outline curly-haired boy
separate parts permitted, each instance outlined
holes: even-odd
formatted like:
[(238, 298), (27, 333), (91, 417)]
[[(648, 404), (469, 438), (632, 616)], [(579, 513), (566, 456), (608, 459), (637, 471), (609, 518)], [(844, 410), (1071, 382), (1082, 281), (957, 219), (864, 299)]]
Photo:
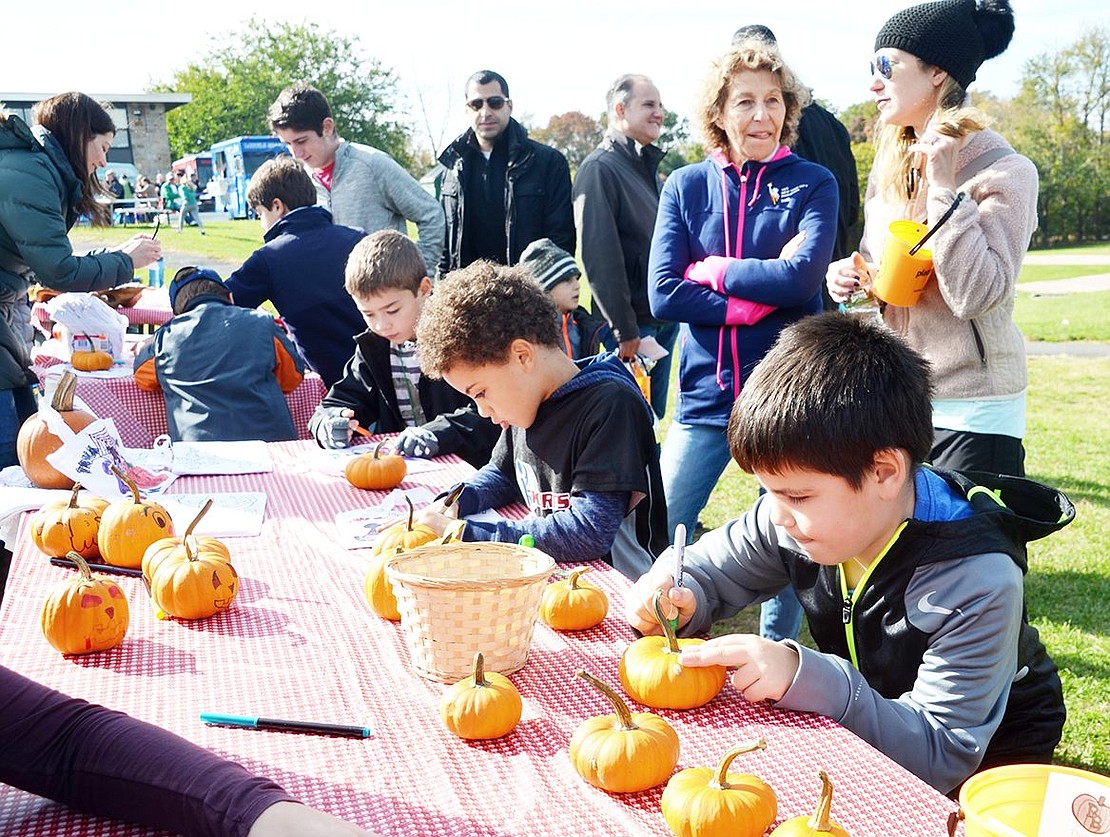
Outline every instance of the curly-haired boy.
[(423, 522), (442, 532), (455, 514), (462, 516), (516, 502), (526, 503), (535, 517), (526, 521), (467, 522), (463, 540), (515, 542), (528, 533), (537, 547), (561, 562), (603, 558), (628, 577), (638, 577), (666, 545), (666, 518), (651, 411), (632, 376), (612, 353), (574, 362), (562, 350), (554, 304), (528, 272), (481, 260), (446, 276), (426, 303), (417, 328), (423, 370), (473, 398), (480, 413), (504, 428), (489, 463), (467, 482), (456, 503), (445, 511), (442, 501), (422, 511)]

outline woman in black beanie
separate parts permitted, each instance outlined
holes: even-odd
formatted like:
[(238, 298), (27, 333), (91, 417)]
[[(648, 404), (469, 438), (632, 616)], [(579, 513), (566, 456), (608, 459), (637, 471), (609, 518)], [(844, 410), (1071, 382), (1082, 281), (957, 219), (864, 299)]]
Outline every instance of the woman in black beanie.
[(984, 128), (984, 116), (966, 105), (968, 88), (982, 62), (1005, 51), (1013, 35), (1015, 18), (1007, 0), (939, 0), (907, 8), (891, 17), (880, 29), (873, 49), (871, 90), (876, 97), (882, 127), (866, 194), (864, 235), (859, 253), (830, 265), (826, 284), (833, 299), (844, 302), (857, 288), (869, 286), (891, 222), (904, 218), (933, 226), (956, 203), (950, 217), (929, 241), (936, 272), (914, 307), (882, 306), (882, 319), (931, 362), (935, 384), (933, 464), (944, 468), (1024, 475), (1026, 365), (1023, 338), (1012, 320), (1016, 280), (1036, 222), (1038, 180), (1035, 167), (998, 134)]

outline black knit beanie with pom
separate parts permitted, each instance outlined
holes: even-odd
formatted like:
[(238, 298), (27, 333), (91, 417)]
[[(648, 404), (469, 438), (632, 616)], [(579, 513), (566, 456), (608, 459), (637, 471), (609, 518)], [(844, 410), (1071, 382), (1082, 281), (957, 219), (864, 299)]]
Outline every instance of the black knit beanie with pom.
[(929, 64), (945, 70), (965, 89), (974, 81), (977, 69), (984, 61), (1000, 54), (1008, 47), (1014, 32), (1013, 12), (1007, 0), (937, 0), (908, 8), (895, 14), (883, 26), (876, 37), (874, 49), (895, 48), (909, 53)]

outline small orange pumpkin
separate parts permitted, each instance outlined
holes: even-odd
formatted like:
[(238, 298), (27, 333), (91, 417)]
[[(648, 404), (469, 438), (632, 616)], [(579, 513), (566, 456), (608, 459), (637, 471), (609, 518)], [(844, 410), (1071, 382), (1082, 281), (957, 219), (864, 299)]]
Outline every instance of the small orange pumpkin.
[[(114, 360), (110, 353), (100, 350), (76, 350), (71, 352), (70, 363), (75, 369), (82, 371), (102, 371), (112, 368)], [(87, 335), (83, 335), (90, 347), (92, 342)]]
[(345, 466), (345, 476), (352, 485), (358, 488), (368, 490), (387, 490), (397, 487), (404, 479), (408, 469), (402, 456), (392, 454), (383, 456), (379, 453), (385, 444), (385, 439), (377, 444), (371, 454), (363, 454), (352, 457)]
[(142, 560), (143, 574), (149, 585), (152, 603), (160, 617), (164, 615), (188, 620), (206, 618), (229, 608), (237, 595), (239, 586), (238, 575), (231, 564), (229, 551), (224, 543), (213, 537), (192, 535), (193, 530), (213, 504), (210, 498), (191, 522), (181, 538), (169, 537), (155, 541), (146, 549)]
[(669, 780), (661, 798), (662, 813), (669, 828), (677, 837), (762, 837), (777, 814), (777, 799), (772, 787), (754, 775), (729, 773), (728, 769), (738, 755), (758, 749), (766, 749), (766, 742), (762, 739), (736, 746), (728, 751), (717, 768), (699, 767), (683, 769)]
[(131, 490), (132, 499), (122, 498), (111, 502), (102, 514), (98, 537), (98, 544), (101, 555), (106, 563), (122, 567), (140, 568), (146, 548), (157, 540), (174, 535), (173, 521), (167, 511), (158, 503), (142, 500), (136, 485), (129, 477), (113, 465), (110, 470)]
[(572, 570), (567, 578), (550, 583), (545, 587), (541, 603), (540, 616), (544, 623), (557, 631), (574, 631), (592, 628), (601, 623), (607, 615), (609, 603), (606, 594), (597, 587), (579, 581), (582, 574), (588, 571), (589, 567), (580, 567)]
[(108, 504), (108, 500), (87, 493), (79, 497), (81, 485), (76, 482), (69, 498), (45, 504), (30, 518), (30, 536), (34, 544), (39, 550), (52, 557), (63, 556), (74, 550), (87, 559), (100, 558), (97, 538), (102, 515)]
[(651, 713), (631, 713), (627, 705), (613, 689), (589, 673), (579, 670), (576, 674), (603, 693), (613, 706), (616, 714), (590, 718), (579, 725), (570, 739), (569, 754), (575, 770), (590, 784), (610, 792), (621, 793), (640, 791), (655, 787), (667, 780), (678, 761), (680, 747), (677, 733), (664, 719)]
[(770, 837), (850, 837), (848, 832), (830, 819), (833, 785), (823, 769), (818, 775), (823, 787), (814, 814), (810, 817), (801, 816), (787, 819), (772, 831)]
[(664, 636), (644, 636), (630, 644), (622, 656), (619, 667), (620, 681), (628, 695), (642, 704), (653, 708), (684, 709), (699, 707), (707, 703), (721, 691), (727, 678), (727, 668), (723, 666), (684, 667), (677, 661), (681, 649), (701, 645), (705, 641), (698, 638), (677, 639), (670, 621), (663, 616), (661, 605), (661, 592), (657, 591), (653, 600), (654, 612), (664, 631)]
[(41, 616), (41, 625), (44, 636), (53, 647), (64, 655), (80, 655), (110, 649), (122, 642), (129, 624), (129, 608), (127, 599), (120, 587), (108, 578), (92, 575), (89, 565), (79, 553), (72, 551), (66, 556), (74, 562), (78, 569), (78, 575), (59, 584), (50, 592), (44, 604)]
[[(27, 418), (20, 428), (17, 439), (17, 459), (30, 481), (39, 488), (68, 489), (73, 487), (75, 481), (59, 471), (47, 461), (46, 457), (61, 448), (63, 441), (51, 432), (44, 420), (37, 414)], [(67, 369), (62, 375), (50, 403), (51, 407), (58, 412), (65, 423), (76, 433), (97, 420), (92, 414), (73, 408), (73, 401), (78, 378)]]
[(421, 546), (438, 538), (438, 534), (428, 526), (413, 523), (414, 510), (411, 501), (405, 497), (408, 508), (407, 522), (400, 522), (379, 532), (371, 553), (371, 557), (364, 583), (365, 596), (373, 612), (383, 618), (398, 622), (401, 617), (392, 585), (385, 572), (385, 566), (389, 558), (402, 552)]
[(446, 728), (458, 737), (469, 740), (483, 740), (500, 738), (512, 731), (519, 722), (522, 714), (522, 698), (510, 679), (497, 672), (485, 672), (483, 653), (477, 652), (474, 659), (474, 674), (450, 686), (443, 694), (440, 703), (441, 718)]

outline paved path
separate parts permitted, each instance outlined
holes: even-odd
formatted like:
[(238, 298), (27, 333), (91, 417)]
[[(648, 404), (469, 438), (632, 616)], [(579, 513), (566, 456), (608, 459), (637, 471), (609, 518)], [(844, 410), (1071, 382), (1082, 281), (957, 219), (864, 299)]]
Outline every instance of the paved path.
[(1017, 291), (1039, 296), (1068, 295), (1070, 294), (1110, 290), (1110, 273), (1104, 273), (1064, 279), (1018, 283)]

